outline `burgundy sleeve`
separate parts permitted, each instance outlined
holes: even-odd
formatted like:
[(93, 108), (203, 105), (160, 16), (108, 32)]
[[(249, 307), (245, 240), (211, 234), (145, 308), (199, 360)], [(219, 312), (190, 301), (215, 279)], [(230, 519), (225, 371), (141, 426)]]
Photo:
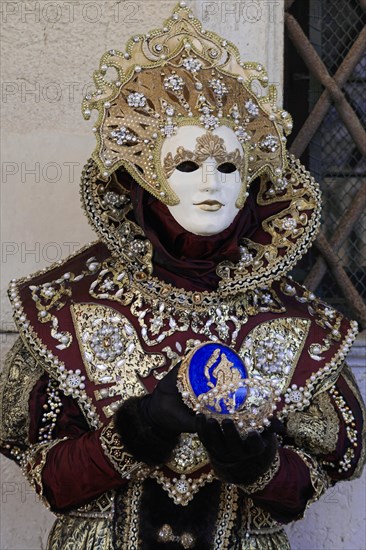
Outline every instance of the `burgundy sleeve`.
[(301, 457), (294, 450), (287, 448), (279, 448), (280, 464), (280, 468), (269, 484), (263, 489), (250, 496), (254, 503), (271, 514), (272, 518), (281, 523), (287, 523), (295, 520), (302, 516), (308, 502), (314, 496), (314, 488), (312, 484), (309, 468)]
[[(103, 451), (100, 439), (102, 428), (95, 431), (90, 430), (76, 402), (70, 397), (61, 396), (62, 405), (52, 435), (52, 439), (67, 439), (50, 448), (47, 454), (46, 461), (42, 470), (42, 486), (43, 494), (53, 510), (64, 510), (74, 508), (89, 502), (106, 491), (120, 486), (126, 482), (116, 470)], [(44, 375), (35, 386), (30, 396), (30, 420), (29, 439), (32, 444), (38, 443), (38, 436), (42, 421), (42, 412), (46, 403), (46, 389), (48, 382), (48, 376)]]
[(359, 475), (363, 467), (365, 451), (365, 408), (356, 383), (352, 379), (352, 375), (347, 366), (333, 387), (328, 390), (328, 394), (337, 414), (339, 422), (338, 438), (335, 449), (332, 453), (315, 455), (310, 449), (298, 447), (294, 441), (284, 441), (290, 444), (279, 449), (280, 459), (280, 468), (270, 482), (260, 491), (256, 492), (250, 496), (256, 504), (270, 513), (273, 518), (282, 523), (287, 523), (302, 517), (308, 505), (319, 498), (324, 491), (330, 486), (341, 480), (351, 479)]

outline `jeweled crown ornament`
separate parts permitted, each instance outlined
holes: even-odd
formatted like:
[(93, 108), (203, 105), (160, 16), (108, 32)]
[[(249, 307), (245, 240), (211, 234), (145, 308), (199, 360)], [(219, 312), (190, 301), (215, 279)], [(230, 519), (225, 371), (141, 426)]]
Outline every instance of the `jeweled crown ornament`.
[(203, 413), (220, 421), (226, 418), (233, 420), (239, 431), (243, 433), (253, 430), (262, 430), (270, 424), (270, 420), (276, 407), (275, 403), (279, 398), (280, 393), (275, 382), (262, 377), (250, 378), (244, 363), (234, 350), (223, 344), (216, 342), (207, 342), (194, 348), (188, 356), (184, 358), (179, 369), (177, 381), (177, 386), (186, 405), (198, 413)]
[[(181, 2), (162, 28), (143, 35), (136, 35), (128, 41), (125, 53), (111, 49), (102, 57), (99, 70), (94, 73), (96, 92), (86, 96), (83, 102), (83, 114), (86, 119), (90, 118), (92, 110), (97, 110), (99, 114), (94, 130), (98, 143), (92, 156), (100, 171), (100, 177), (105, 180), (120, 167), (124, 167), (141, 186), (168, 206), (178, 204), (179, 199), (169, 185), (169, 159), (161, 160), (161, 152), (163, 141), (175, 134), (180, 126), (197, 125), (210, 132), (223, 125), (230, 127), (236, 134), (243, 151), (240, 173), (243, 183), (236, 205), (239, 209), (244, 205), (249, 184), (260, 174), (267, 174), (270, 180), (278, 184), (287, 168), (286, 136), (292, 129), (291, 115), (276, 108), (276, 87), (268, 84), (268, 78), (263, 66), (252, 62), (241, 62), (238, 49), (231, 43), (204, 29), (185, 2)], [(268, 93), (259, 97), (252, 86), (258, 82)], [(117, 78), (113, 82), (106, 79), (106, 72), (112, 68), (116, 70)]]

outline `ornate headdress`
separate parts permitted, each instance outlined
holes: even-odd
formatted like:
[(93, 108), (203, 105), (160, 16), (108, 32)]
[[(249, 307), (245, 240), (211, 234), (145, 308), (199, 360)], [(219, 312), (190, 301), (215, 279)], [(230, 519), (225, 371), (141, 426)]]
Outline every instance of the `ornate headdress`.
[[(102, 57), (99, 70), (93, 75), (97, 91), (87, 96), (83, 103), (83, 116), (89, 119), (94, 108), (100, 113), (94, 129), (98, 143), (92, 157), (98, 166), (101, 178), (105, 180), (122, 165), (141, 186), (168, 206), (180, 202), (167, 181), (169, 171), (160, 158), (163, 141), (175, 134), (180, 126), (197, 125), (211, 131), (223, 124), (233, 129), (243, 148), (243, 165), (240, 171), (244, 184), (236, 205), (241, 208), (245, 202), (247, 185), (258, 176), (265, 173), (272, 182), (281, 185), (287, 166), (285, 136), (292, 130), (292, 120), (288, 112), (276, 108), (276, 88), (268, 85), (268, 77), (262, 65), (250, 62), (241, 62), (237, 47), (213, 33), (204, 30), (199, 20), (195, 18), (185, 2), (180, 2), (163, 28), (144, 35), (136, 35), (128, 41), (125, 54), (111, 49)], [(259, 98), (253, 89), (258, 82), (269, 91)], [(109, 81), (105, 78), (112, 67), (117, 71), (117, 80)]]
[[(237, 47), (213, 33), (205, 30), (184, 2), (180, 2), (163, 28), (132, 38), (127, 44), (126, 53), (110, 50), (102, 57), (99, 70), (93, 75), (97, 90), (83, 101), (83, 117), (90, 118), (93, 109), (100, 112), (94, 128), (98, 143), (83, 173), (81, 191), (84, 207), (91, 223), (116, 257), (131, 263), (141, 278), (152, 271), (152, 246), (147, 241), (141, 228), (127, 218), (132, 206), (126, 187), (127, 173), (121, 178), (118, 168), (123, 167), (138, 184), (166, 205), (171, 206), (180, 202), (167, 181), (178, 162), (181, 147), (176, 154), (161, 158), (162, 145), (183, 126), (194, 125), (206, 130), (215, 139), (198, 138), (195, 156), (220, 158), (221, 139), (211, 131), (225, 125), (235, 132), (243, 150), (231, 153), (242, 164), (239, 168), (243, 184), (236, 205), (240, 209), (244, 204), (249, 184), (258, 177), (258, 189), (253, 189), (260, 225), (252, 236), (241, 240), (242, 254), (240, 263), (222, 262), (217, 266), (220, 291), (244, 290), (268, 283), (289, 271), (307, 251), (319, 228), (321, 207), (319, 187), (303, 166), (286, 151), (286, 136), (292, 129), (291, 115), (276, 107), (276, 88), (268, 83), (268, 77), (262, 65), (250, 62), (241, 62)], [(266, 96), (254, 93), (258, 83), (269, 91)], [(117, 71), (116, 81), (107, 81), (107, 75), (111, 69)]]

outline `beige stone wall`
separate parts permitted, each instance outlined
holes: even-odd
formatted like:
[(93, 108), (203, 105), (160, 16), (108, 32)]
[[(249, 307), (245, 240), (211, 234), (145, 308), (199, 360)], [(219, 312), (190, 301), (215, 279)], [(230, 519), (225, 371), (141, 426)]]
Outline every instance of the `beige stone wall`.
[[(1, 150), (2, 188), (1, 220), (2, 258), (1, 285), (1, 312), (2, 353), (8, 348), (15, 337), (5, 333), (14, 330), (6, 294), (8, 280), (40, 269), (63, 257), (95, 238), (80, 210), (78, 188), (81, 169), (93, 148), (92, 122), (84, 122), (80, 113), (81, 98), (91, 84), (91, 76), (105, 50), (112, 48), (122, 49), (130, 35), (160, 26), (176, 2), (171, 0), (78, 0), (72, 1), (60, 0), (2, 1), (0, 19), (2, 24), (1, 63), (2, 90)], [(243, 59), (257, 61), (268, 67), (270, 81), (282, 85), (283, 43), (283, 0), (196, 1), (190, 4), (206, 26), (237, 44)], [(305, 550), (334, 548), (348, 550), (365, 547), (365, 541), (361, 541), (364, 504), (361, 481), (345, 484), (313, 508), (304, 522), (288, 529), (295, 548)], [(16, 467), (8, 460), (1, 458), (1, 489), (0, 550), (36, 550), (45, 548), (48, 531), (55, 516), (45, 510)], [(351, 525), (351, 540), (347, 539)]]

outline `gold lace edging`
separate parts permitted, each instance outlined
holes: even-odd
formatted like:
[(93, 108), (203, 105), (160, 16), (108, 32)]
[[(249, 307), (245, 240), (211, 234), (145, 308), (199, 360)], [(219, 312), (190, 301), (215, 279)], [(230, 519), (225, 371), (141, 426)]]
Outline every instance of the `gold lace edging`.
[(257, 479), (254, 483), (246, 485), (238, 485), (245, 493), (250, 494), (263, 490), (272, 480), (278, 472), (280, 467), (280, 457), (278, 451), (277, 451), (276, 455), (271, 465), (268, 470)]
[(129, 479), (133, 478), (144, 479), (149, 474), (152, 469), (145, 464), (141, 462), (136, 461), (132, 455), (125, 450), (117, 433), (115, 432), (113, 421), (101, 430), (100, 438), (101, 446), (105, 455), (109, 460), (113, 466), (123, 479)]

